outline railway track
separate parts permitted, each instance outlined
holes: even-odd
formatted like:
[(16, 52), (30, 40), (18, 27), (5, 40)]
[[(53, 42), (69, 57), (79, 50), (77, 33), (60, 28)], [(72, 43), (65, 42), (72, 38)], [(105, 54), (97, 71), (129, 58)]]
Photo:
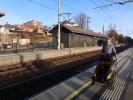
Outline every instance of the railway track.
[(49, 74), (50, 75), (46, 75), (42, 77), (37, 77), (39, 78), (33, 79), (32, 81), (28, 81), (26, 82), (25, 80), (25, 83), (14, 85), (10, 87), (4, 88), (4, 90), (0, 90), (0, 100), (10, 100), (8, 99), (15, 100), (21, 100), (29, 97), (40, 92), (53, 86), (56, 84), (58, 84), (63, 81), (83, 71), (95, 65), (95, 61), (94, 63), (89, 65), (90, 66), (86, 66), (82, 68), (83, 67), (78, 68), (80, 67), (71, 68), (61, 71), (54, 72)]
[[(82, 67), (81, 65), (77, 67), (77, 66), (73, 66), (72, 68), (70, 67), (66, 69), (65, 70), (61, 69), (57, 71), (52, 71), (49, 73), (41, 75), (35, 78), (32, 78), (28, 80), (19, 82), (19, 84), (13, 84), (0, 89), (0, 100), (8, 100), (12, 98), (14, 100), (20, 100), (26, 98), (35, 94), (50, 87), (63, 81), (83, 71), (89, 68), (90, 68), (96, 64), (96, 61), (92, 62), (94, 63), (85, 64), (85, 62), (83, 62), (84, 64)], [(73, 57), (73, 60), (72, 59), (72, 57), (68, 57), (66, 61), (66, 59), (62, 59), (58, 58), (58, 60), (55, 60), (52, 59), (49, 61), (53, 60), (57, 65), (55, 66), (59, 66), (58, 63), (64, 64), (64, 67), (66, 63), (63, 62), (67, 62), (67, 66), (67, 68), (70, 63), (74, 65), (73, 61), (74, 63), (75, 59), (77, 61), (81, 61), (81, 58), (84, 57), (84, 59), (88, 59), (86, 58), (91, 57), (93, 56), (89, 54), (89, 57), (86, 53), (84, 56), (82, 55), (78, 55), (77, 57)], [(50, 66), (50, 63), (49, 66), (51, 67), (53, 66)], [(70, 62), (68, 60), (71, 60)], [(54, 69), (55, 68), (51, 69), (54, 70)], [(48, 63), (50, 62), (46, 62)], [(68, 65), (68, 61), (69, 63)]]
[(0, 67), (0, 87), (7, 86), (10, 84), (14, 84), (20, 81), (23, 81), (31, 79), (32, 77), (39, 76), (42, 74), (46, 73), (46, 75), (49, 73), (54, 72), (58, 70), (62, 70), (66, 68), (74, 66), (76, 64), (80, 64), (81, 62), (85, 63), (84, 62), (89, 60), (91, 58), (100, 54), (100, 51), (95, 51), (93, 52), (87, 53), (75, 55), (73, 55), (65, 57), (51, 59), (32, 62), (30, 62), (23, 64), (23, 66), (20, 64), (10, 66), (6, 66)]

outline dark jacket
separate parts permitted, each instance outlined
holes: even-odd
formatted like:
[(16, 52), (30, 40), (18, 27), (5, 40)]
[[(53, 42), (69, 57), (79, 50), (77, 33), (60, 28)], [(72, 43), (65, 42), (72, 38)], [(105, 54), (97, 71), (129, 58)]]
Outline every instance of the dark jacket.
[(117, 57), (117, 55), (115, 47), (113, 44), (104, 44), (102, 50), (102, 55), (111, 55)]

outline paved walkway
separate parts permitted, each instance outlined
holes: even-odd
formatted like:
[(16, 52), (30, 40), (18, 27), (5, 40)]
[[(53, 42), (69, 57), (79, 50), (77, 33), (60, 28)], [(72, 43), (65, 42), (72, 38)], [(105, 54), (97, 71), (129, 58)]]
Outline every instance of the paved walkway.
[(129, 72), (129, 76), (125, 85), (124, 91), (122, 95), (123, 95), (121, 98), (121, 100), (133, 100), (133, 55), (130, 60), (130, 63), (128, 68)]
[(78, 48), (65, 49), (58, 51), (60, 50), (54, 50), (44, 51), (28, 52), (23, 53), (11, 54), (4, 54), (0, 55), (0, 66), (10, 65), (20, 63), (21, 61), (25, 62), (29, 61), (33, 61), (37, 59), (38, 56), (40, 59), (45, 59), (59, 57), (68, 55), (82, 53), (89, 52), (97, 50), (99, 50), (102, 48), (97, 46), (96, 46), (94, 47)]
[[(132, 80), (133, 76), (131, 76), (131, 82), (130, 80), (129, 85), (128, 89), (126, 86), (128, 86), (128, 79), (130, 75), (133, 70), (131, 70), (133, 65), (133, 53), (132, 49), (129, 49), (119, 54), (119, 57), (116, 69), (117, 71), (116, 81), (114, 84), (114, 90), (109, 90), (111, 89), (106, 88), (101, 84), (97, 83), (96, 85), (91, 85), (91, 81), (90, 76), (91, 78), (93, 71), (94, 73), (95, 66), (92, 68), (87, 70), (80, 74), (73, 77), (58, 85), (54, 86), (54, 87), (49, 89), (30, 98), (29, 100), (91, 100), (121, 100), (121, 98), (127, 98), (124, 100), (132, 100), (133, 96), (133, 91), (132, 93), (133, 85)], [(126, 89), (125, 91), (125, 87), (127, 90), (126, 95), (124, 96)]]

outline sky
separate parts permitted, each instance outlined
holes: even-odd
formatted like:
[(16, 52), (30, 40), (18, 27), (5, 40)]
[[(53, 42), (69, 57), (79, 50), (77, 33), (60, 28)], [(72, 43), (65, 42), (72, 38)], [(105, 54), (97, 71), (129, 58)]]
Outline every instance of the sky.
[[(102, 28), (104, 24), (105, 30), (107, 30), (109, 25), (111, 24), (115, 24), (116, 25), (116, 29), (125, 36), (131, 36), (133, 39), (133, 2), (125, 4), (126, 5), (115, 5), (106, 7), (102, 9), (94, 9), (95, 7), (113, 3), (109, 1), (113, 1), (120, 2), (124, 0), (61, 0), (61, 13), (64, 13), (69, 12), (73, 15), (71, 15), (72, 18), (77, 15), (81, 12), (85, 13), (86, 15), (90, 17), (90, 29), (95, 31), (98, 32), (102, 32)], [(0, 24), (4, 24), (7, 22), (11, 24), (20, 24), (29, 21), (33, 19), (40, 21), (45, 25), (51, 26), (52, 25), (57, 23), (57, 14), (58, 4), (58, 0), (0, 0), (0, 10), (5, 12), (6, 15), (5, 16), (0, 18)]]

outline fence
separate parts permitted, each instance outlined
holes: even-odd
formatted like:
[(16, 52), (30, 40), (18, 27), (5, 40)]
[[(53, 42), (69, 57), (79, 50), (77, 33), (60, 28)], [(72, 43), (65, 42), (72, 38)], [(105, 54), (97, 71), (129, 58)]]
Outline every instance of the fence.
[(46, 43), (33, 43), (23, 46), (16, 44), (2, 44), (0, 47), (0, 54), (14, 53), (23, 52), (31, 52), (39, 50), (39, 51), (44, 50), (48, 50), (52, 49), (52, 50), (57, 48), (57, 43), (52, 42), (48, 42)]

